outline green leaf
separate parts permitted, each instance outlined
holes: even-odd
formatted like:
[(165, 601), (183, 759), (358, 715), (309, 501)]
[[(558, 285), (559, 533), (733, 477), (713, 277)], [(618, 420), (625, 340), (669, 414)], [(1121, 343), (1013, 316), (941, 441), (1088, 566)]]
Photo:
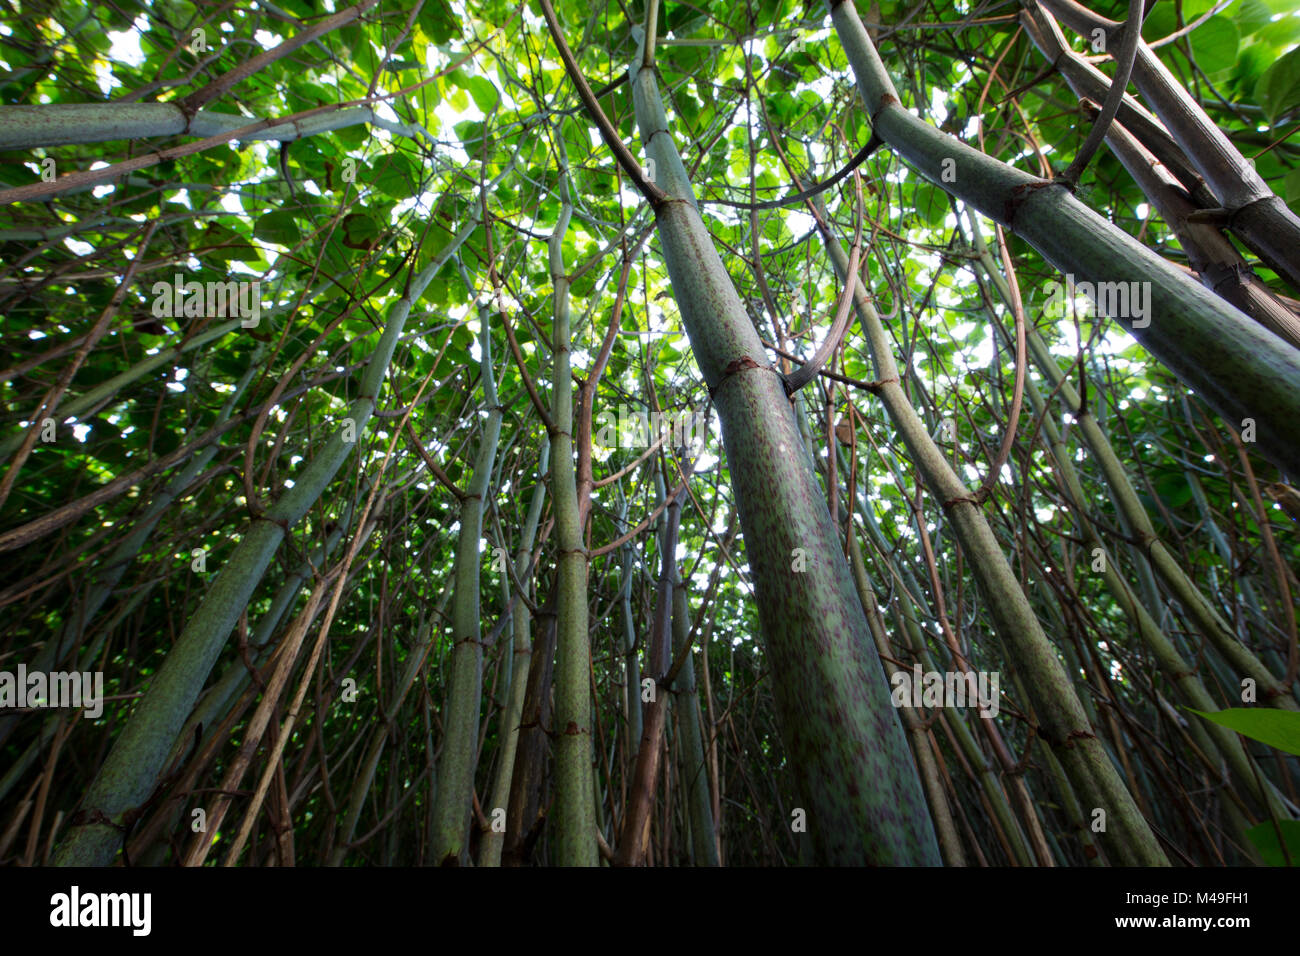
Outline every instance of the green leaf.
[(332, 135), (340, 144), (349, 149), (362, 147), (371, 134), (370, 130), (366, 124), (359, 124), (352, 126), (346, 126), (334, 131)]
[(206, 258), (219, 261), (235, 261), (252, 262), (260, 259), (259, 251), (238, 234), (229, 229), (214, 223), (203, 233), (203, 246), (208, 247), (203, 254)]
[[(456, 135), (461, 142), (474, 144), (475, 151), (478, 147), (476, 141), (481, 139), (483, 124), (478, 121), (467, 120), (455, 124), (453, 128)], [(459, 96), (464, 97), (463, 91), (459, 91)]]
[(1286, 202), (1294, 209), (1300, 208), (1300, 169), (1296, 169), (1287, 174), (1284, 180)]
[(917, 183), (914, 195), (915, 211), (922, 216), (929, 225), (936, 228), (942, 226), (950, 209), (950, 205), (947, 195), (939, 188), (928, 182), (921, 181)]
[(1247, 37), (1270, 22), (1272, 14), (1267, 5), (1260, 0), (1244, 0), (1232, 15), (1241, 36)]
[(375, 187), (386, 195), (401, 199), (410, 197), (418, 190), (421, 179), (420, 167), (404, 153), (394, 153), (376, 160), (377, 177), (374, 182)]
[(1215, 16), (1194, 30), (1190, 36), (1191, 48), (1198, 64), (1208, 75), (1229, 69), (1236, 63), (1240, 37), (1237, 25), (1226, 16)]
[(466, 86), (477, 107), (486, 115), (492, 113), (496, 108), (500, 100), (499, 93), (490, 81), (482, 76), (476, 76), (469, 78)]
[(1256, 87), (1256, 98), (1265, 111), (1272, 123), (1276, 123), (1279, 116), (1300, 104), (1300, 48), (1283, 56), (1264, 73)]
[(279, 245), (288, 247), (292, 246), (301, 240), (301, 232), (293, 216), (288, 212), (281, 210), (276, 210), (259, 217), (254, 227), (253, 233), (256, 238)]
[(382, 233), (379, 223), (365, 213), (352, 213), (344, 217), (342, 225), (344, 236), (343, 243), (350, 248), (363, 249), (368, 249), (372, 247)]
[(1183, 506), (1191, 499), (1192, 493), (1190, 486), (1181, 472), (1164, 473), (1154, 481), (1155, 489), (1167, 506), (1171, 508), (1178, 508)]
[(1212, 713), (1206, 713), (1189, 708), (1193, 712), (1206, 719), (1284, 752), (1300, 756), (1300, 713), (1263, 707), (1257, 708), (1232, 708)]
[[(1259, 824), (1246, 831), (1247, 836), (1259, 851), (1266, 865), (1273, 866), (1300, 866), (1300, 821), (1282, 820), (1275, 823), (1270, 821)], [(1281, 842), (1278, 836), (1279, 828), (1281, 832)]]
[(457, 19), (446, 0), (429, 0), (421, 9), (417, 20), (435, 44), (444, 44), (457, 35)]
[(1300, 37), (1300, 18), (1292, 16), (1285, 16), (1256, 31), (1256, 38), (1265, 42), (1279, 50), (1284, 49)]
[(1275, 53), (1269, 44), (1256, 42), (1242, 48), (1239, 52), (1238, 61), (1233, 70), (1230, 85), (1242, 99), (1251, 99), (1257, 84), (1264, 73), (1275, 61)]

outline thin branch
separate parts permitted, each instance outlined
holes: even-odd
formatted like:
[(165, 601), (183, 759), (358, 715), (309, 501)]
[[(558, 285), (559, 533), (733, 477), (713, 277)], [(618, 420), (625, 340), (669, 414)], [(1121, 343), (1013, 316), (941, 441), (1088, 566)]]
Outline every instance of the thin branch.
[(1104, 140), (1108, 128), (1120, 109), (1132, 71), (1141, 37), (1143, 14), (1143, 0), (1130, 0), (1128, 18), (1119, 54), (1116, 58), (1116, 71), (1101, 114), (1095, 122), (1087, 138), (1074, 159), (1059, 179), (1074, 187), (1088, 164)]
[(601, 108), (594, 93), (580, 71), (563, 35), (550, 0), (539, 0), (547, 24), (567, 73), (577, 89), (579, 96), (590, 115), (597, 125), (600, 135), (614, 155), (616, 160), (646, 199), (654, 206), (658, 206), (670, 198), (665, 192), (647, 180), (639, 164), (623, 142)]

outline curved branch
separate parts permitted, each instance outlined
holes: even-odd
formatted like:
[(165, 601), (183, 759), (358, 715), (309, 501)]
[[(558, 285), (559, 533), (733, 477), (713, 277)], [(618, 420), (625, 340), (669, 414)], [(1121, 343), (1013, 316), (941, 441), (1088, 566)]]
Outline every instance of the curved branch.
[(1095, 121), (1090, 132), (1075, 158), (1060, 178), (1073, 187), (1105, 138), (1107, 130), (1119, 111), (1133, 69), (1140, 40), (1143, 15), (1143, 0), (1130, 0), (1128, 18), (1119, 54), (1116, 58), (1116, 71), (1100, 115)]
[(580, 98), (598, 128), (600, 135), (614, 155), (616, 160), (646, 199), (656, 207), (669, 199), (667, 194), (646, 178), (639, 164), (619, 136), (610, 121), (601, 108), (593, 91), (581, 73), (575, 59), (564, 38), (553, 7), (549, 0), (539, 0), (547, 24), (567, 73), (577, 89)]

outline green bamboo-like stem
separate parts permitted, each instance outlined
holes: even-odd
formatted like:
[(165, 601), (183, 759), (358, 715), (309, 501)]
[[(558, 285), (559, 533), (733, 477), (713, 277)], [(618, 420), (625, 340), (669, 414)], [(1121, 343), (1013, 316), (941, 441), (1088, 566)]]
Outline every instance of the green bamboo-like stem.
[(506, 866), (524, 866), (544, 816), (542, 791), (547, 761), (547, 735), (553, 723), (551, 707), (556, 638), (555, 585), (543, 602), (539, 602), (538, 626), (530, 657), (524, 707), (517, 745), (507, 812), (505, 842), (502, 853), (502, 863)]
[[(1116, 155), (1171, 228), (1176, 233), (1202, 283), (1292, 344), (1300, 347), (1300, 322), (1262, 282), (1217, 225), (1189, 220), (1191, 213), (1216, 207), (1219, 203), (1179, 146), (1153, 116), (1126, 96), (1117, 121), (1106, 136)], [(1020, 22), (1045, 58), (1056, 66), (1088, 110), (1088, 98), (1100, 102), (1108, 96), (1112, 81), (1069, 48), (1054, 19), (1041, 8), (1021, 10)], [(1182, 189), (1171, 186), (1166, 180), (1175, 180)]]
[[(682, 776), (686, 789), (687, 809), (695, 866), (718, 866), (716, 833), (711, 804), (708, 772), (700, 725), (700, 716), (692, 652), (685, 652), (684, 661), (671, 687), (673, 709), (677, 717), (678, 739), (681, 746)], [(691, 628), (690, 613), (685, 584), (674, 558), (673, 575), (672, 641), (674, 658), (684, 653)]]
[[(1027, 394), (1040, 420), (1043, 436), (1055, 463), (1067, 504), (1076, 516), (1075, 526), (1087, 543), (1089, 567), (1096, 568), (1098, 564), (1104, 584), (1139, 636), (1166, 677), (1178, 690), (1186, 704), (1198, 710), (1213, 712), (1219, 709), (1192, 664), (1186, 660), (1120, 575), (1112, 556), (1098, 533), (1096, 524), (1088, 519), (1084, 503), (1086, 499), (1077, 470), (1053, 420), (1045, 414), (1045, 400), (1033, 380), (1027, 382)], [(1221, 755), (1226, 760), (1240, 783), (1274, 813), (1286, 817), (1290, 815), (1277, 798), (1274, 788), (1253, 766), (1237, 735), (1229, 729), (1204, 721), (1192, 721), (1188, 727), (1199, 748), (1211, 761), (1207, 766), (1217, 776), (1221, 772), (1214, 759)]]
[(1088, 824), (1082, 808), (1060, 763), (1049, 748), (1043, 751), (1052, 780), (1056, 786), (1057, 792), (1061, 794), (1065, 814), (1077, 839), (1082, 846), (1085, 859), (1090, 866), (1098, 867), (1105, 866), (1105, 860)]
[(350, 789), (347, 808), (336, 845), (330, 857), (330, 866), (340, 866), (344, 862), (358, 822), (391, 731), (392, 722), (396, 719), (423, 665), (434, 634), (434, 623), (431, 618), (421, 629), (410, 649), (405, 668), (393, 692), (389, 705), (385, 710), (382, 723), (374, 728)]
[(553, 380), (551, 417), (551, 476), (558, 549), (557, 659), (555, 681), (555, 718), (556, 802), (553, 810), (555, 858), (561, 865), (595, 866), (599, 863), (593, 800), (589, 638), (588, 631), (587, 586), (589, 558), (583, 540), (574, 460), (569, 278), (564, 267), (563, 241), (573, 210), (568, 163), (561, 136), (557, 135), (561, 212), (548, 244), (549, 265), (553, 286)]
[[(1052, 62), (1078, 97), (1104, 102), (1111, 88), (1111, 80), (1069, 47), (1055, 20), (1039, 8), (1021, 9), (1019, 16), (1021, 26), (1048, 62)], [(1208, 208), (1216, 205), (1215, 197), (1178, 144), (1155, 117), (1133, 97), (1126, 93), (1122, 99), (1117, 120), (1135, 134), (1140, 140), (1179, 181), (1199, 207)]]
[[(531, 634), (532, 616), (525, 598), (531, 596), (526, 592), (517, 596), (512, 611), (512, 666), (506, 706), (501, 715), (498, 736), (501, 741), (491, 799), (489, 814), (507, 807), (522, 718), (532, 644)], [(532, 550), (546, 495), (546, 484), (541, 480), (548, 468), (550, 444), (542, 443), (537, 471), (539, 479), (535, 487), (520, 535), (515, 560), (515, 577), (526, 588), (531, 582)], [(492, 827), (482, 837), (479, 860), (479, 866), (500, 866), (505, 834)]]
[[(1018, 810), (1024, 834), (1040, 865), (1052, 865), (1052, 858), (1039, 822), (1034, 811), (1034, 806), (1024, 775), (1016, 772), (1016, 762), (994, 720), (981, 720), (978, 726), (987, 739), (1008, 781), (1008, 788)], [(972, 672), (969, 662), (956, 654), (951, 625), (941, 616), (939, 625), (951, 641), (945, 646), (955, 671)], [(918, 526), (926, 553), (937, 553), (941, 542), (937, 531), (932, 543), (924, 544), (930, 538), (924, 524), (918, 522)], [(931, 589), (936, 596), (935, 609), (938, 613), (941, 584), (933, 578)], [(911, 441), (920, 447), (930, 440), (926, 432), (924, 436), (913, 433)], [(899, 469), (891, 463), (898, 486), (903, 487), (905, 482)], [(843, 254), (841, 249), (831, 255), (837, 259), (841, 272), (846, 265), (838, 257)], [(923, 593), (918, 587), (916, 594)], [(899, 431), (907, 431), (906, 426)]]
[[(342, 540), (355, 516), (355, 501), (350, 501), (338, 521), (338, 525), (286, 578), (276, 592), (266, 613), (260, 617), (248, 637), (248, 647), (254, 666), (261, 668), (271, 656), (274, 648), (273, 636), (285, 614), (296, 600), (306, 581), (314, 576)], [(169, 765), (193, 746), (195, 731), (203, 732), (196, 752), (203, 754), (215, 738), (228, 733), (227, 716), (252, 679), (248, 665), (242, 657), (232, 662), (218, 680), (203, 692), (179, 734), (164, 765)], [(149, 866), (162, 865), (171, 849), (168, 843), (154, 839), (156, 833), (172, 833), (185, 808), (184, 801), (173, 801), (158, 813), (158, 819), (136, 829), (131, 836), (131, 859)], [(363, 546), (377, 524), (373, 517), (360, 532)], [(363, 481), (360, 496), (368, 493), (369, 481)], [(186, 773), (195, 773), (197, 768), (190, 766)], [(317, 614), (323, 613), (324, 607), (318, 607)]]
[(472, 476), (460, 502), (460, 527), (454, 570), (451, 672), (443, 720), (444, 738), (438, 769), (439, 786), (435, 801), (432, 855), (436, 865), (457, 865), (468, 862), (469, 833), (477, 758), (482, 688), (483, 653), (480, 604), (481, 548), (484, 499), (490, 492), (501, 427), (502, 409), (498, 401), (492, 359), (489, 311), (484, 303), (478, 309), (480, 328), (480, 370), (487, 416), (483, 421)]
[[(854, 301), (876, 368), (879, 396), (932, 494), (945, 505), (955, 532), (991, 612), (996, 631), (1006, 644), (1013, 663), (1026, 674), (1040, 733), (1056, 751), (1077, 790), (1091, 807), (1104, 809), (1112, 823), (1107, 833), (1114, 845), (1116, 856), (1128, 865), (1167, 865), (1167, 860), (1127, 789), (1100, 747), (1079, 699), (1008, 563), (984, 515), (928, 433), (900, 385), (888, 334), (859, 284)], [(848, 268), (847, 257), (839, 243), (826, 235), (826, 248), (838, 273)]]
[[(0, 106), (0, 149), (11, 150), (182, 135), (206, 138), (256, 123), (263, 118), (203, 110), (187, 116), (176, 103), (91, 103)], [(403, 124), (385, 120), (365, 106), (339, 109), (263, 128), (242, 136), (240, 142), (271, 140), (287, 142), (365, 123), (413, 137), (416, 132)]]
[[(1114, 561), (1094, 522), (1087, 519), (1083, 485), (1054, 420), (1046, 412), (1046, 402), (1034, 381), (1026, 381), (1026, 392), (1039, 420), (1043, 438), (1055, 465), (1068, 507), (1076, 516), (1075, 524), (1088, 544), (1090, 567), (1100, 566), (1103, 583), (1145, 644), (1150, 648), (1154, 660), (1190, 707), (1203, 711), (1219, 710), (1197, 673), (1120, 575)], [(1289, 816), (1272, 786), (1255, 769), (1236, 734), (1220, 726), (1197, 721), (1190, 726), (1191, 733), (1201, 751), (1210, 759), (1224, 756), (1241, 783), (1275, 814)], [(1010, 291), (1003, 275), (997, 269), (987, 248), (976, 231), (976, 240), (981, 266), (1008, 302)], [(1124, 478), (1122, 468), (1098, 426), (1093, 438), (1100, 437), (1100, 448), (1111, 456), (1114, 474)], [(1045, 347), (1036, 350), (1036, 357), (1056, 367)], [(1126, 494), (1115, 494), (1141, 506), (1130, 484)], [(1057, 390), (1073, 389), (1063, 377), (1057, 379)], [(1218, 776), (1222, 770), (1211, 761), (1208, 768)]]
[[(349, 529), (354, 516), (354, 502), (349, 502), (335, 529), (288, 575), (277, 590), (266, 613), (260, 617), (248, 637), (249, 651), (256, 654), (255, 663), (260, 664), (270, 654), (272, 647), (271, 639), (285, 614), (296, 600), (304, 585), (324, 564)], [(177, 749), (186, 745), (194, 728), (198, 726), (210, 729), (219, 723), (235, 696), (251, 678), (247, 665), (241, 659), (231, 663), (219, 680), (203, 693), (178, 736)], [(362, 534), (368, 534), (375, 525), (369, 522)], [(369, 483), (363, 483), (361, 494), (368, 492)]]
[(120, 827), (148, 799), (162, 770), (163, 763), (224, 644), (284, 537), (321, 495), (364, 434), (403, 327), (414, 302), (458, 245), (455, 241), (411, 280), (402, 298), (390, 307), (385, 327), (361, 379), (358, 396), (343, 417), (351, 423), (340, 427), (305, 469), (292, 488), (246, 530), (194, 615), (190, 619), (80, 802), (87, 821), (73, 828), (56, 849), (54, 864), (64, 866), (102, 866), (111, 863), (121, 843)]
[[(913, 708), (900, 708), (902, 719), (912, 745), (912, 751), (926, 795), (944, 863), (948, 866), (967, 866), (966, 858), (933, 752), (928, 729)], [(848, 537), (851, 567), (874, 640), (890, 677), (903, 669), (890, 662), (894, 657), (874, 591), (867, 576), (860, 543), (851, 528)]]
[(1203, 284), (1295, 347), (1300, 347), (1300, 318), (1284, 306), (1260, 279), (1229, 239), (1216, 226), (1192, 220), (1198, 209), (1170, 174), (1158, 165), (1156, 159), (1122, 124), (1113, 123), (1107, 133), (1107, 141), (1114, 153), (1177, 237), (1188, 257), (1188, 262)]
[[(1199, 631), (1207, 638), (1239, 674), (1253, 678), (1258, 682), (1263, 697), (1290, 711), (1300, 709), (1294, 696), (1237, 637), (1159, 538), (1149, 517), (1126, 474), (1122, 463), (1091, 410), (1080, 411), (1080, 397), (1059, 367), (1040, 335), (1031, 327), (1026, 329), (1029, 354), (1067, 408), (1074, 414), (1081, 433), (1103, 475), (1117, 509), (1143, 546), (1137, 552), (1166, 585)], [(973, 234), (979, 261), (985, 273), (1006, 298), (1006, 284), (977, 228)]]
[(851, 0), (828, 0), (832, 18), (856, 78), (875, 133), (938, 187), (1013, 230), (1061, 271), (1093, 283), (1135, 282), (1148, 291), (1149, 321), (1135, 324), (1135, 316), (1114, 318), (1180, 379), (1198, 391), (1229, 425), (1238, 429), (1247, 417), (1256, 420), (1260, 451), (1282, 467), (1300, 474), (1300, 352), (1182, 273), (1124, 232), (1080, 203), (1063, 187), (1031, 176), (982, 153), (919, 119), (904, 108)]
[[(642, 735), (638, 742), (635, 764), (628, 787), (628, 795), (619, 842), (614, 861), (616, 866), (638, 866), (646, 864), (656, 792), (660, 772), (670, 693), (665, 681), (672, 653), (674, 607), (673, 594), (676, 571), (676, 549), (679, 535), (681, 506), (687, 490), (683, 487), (680, 492), (668, 500), (660, 521), (658, 548), (660, 560), (660, 570), (656, 585), (656, 599), (646, 653), (646, 667), (651, 693), (642, 721)], [(657, 498), (663, 504), (665, 497), (664, 483), (661, 475), (656, 474)]]
[[(911, 708), (900, 708), (930, 807), (945, 864), (965, 866), (966, 861), (948, 800), (932, 753), (929, 732)], [(1023, 830), (1014, 816), (989, 762), (960, 716), (954, 712), (949, 727), (969, 765), (977, 775), (996, 827), (1001, 828), (1003, 844), (1021, 866), (1033, 865), (1032, 856)], [(891, 662), (895, 659), (875, 595), (868, 578), (857, 534), (850, 533), (848, 537), (850, 562), (877, 649), (890, 677), (901, 669)], [(903, 586), (897, 589), (894, 609), (899, 629), (907, 635), (907, 644), (924, 660), (923, 671), (935, 671), (924, 646), (913, 597), (924, 592), (909, 568), (891, 563), (887, 572), (898, 577)], [(878, 524), (867, 507), (864, 494), (848, 504), (860, 514), (873, 544), (882, 555), (890, 552)], [(1010, 842), (1007, 834), (1015, 834), (1015, 842)]]
[(781, 731), (806, 816), (808, 855), (821, 864), (939, 864), (941, 860), (923, 793), (871, 639), (869, 629), (823, 495), (799, 450), (804, 444), (780, 378), (767, 359), (762, 344), (699, 215), (691, 185), (669, 129), (653, 68), (645, 68), (640, 46), (629, 67), (632, 96), (643, 145), (656, 165), (656, 182), (670, 197), (655, 204), (656, 224), (672, 286), (694, 354), (721, 418), (727, 460), (753, 578)]

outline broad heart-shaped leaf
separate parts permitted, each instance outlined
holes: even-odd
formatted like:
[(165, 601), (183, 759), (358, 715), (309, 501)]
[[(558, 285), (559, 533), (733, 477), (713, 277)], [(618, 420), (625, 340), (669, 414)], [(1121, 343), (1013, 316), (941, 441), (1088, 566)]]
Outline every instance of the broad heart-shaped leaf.
[[(1240, 7), (1230, 16), (1214, 16), (1190, 32), (1190, 41), (1197, 64), (1207, 75), (1232, 67), (1235, 63), (1241, 34), (1249, 32), (1267, 23), (1267, 10), (1261, 14), (1257, 6), (1253, 11), (1255, 19), (1248, 21), (1244, 28), (1238, 24)], [(1161, 4), (1153, 8), (1143, 24), (1143, 35), (1149, 42), (1164, 38), (1180, 27), (1172, 4)], [(1188, 4), (1183, 4), (1181, 12), (1183, 17), (1182, 25), (1187, 24), (1200, 13), (1191, 12)], [(1160, 52), (1167, 54), (1174, 48), (1168, 47)]]
[(1267, 70), (1275, 61), (1275, 54), (1271, 45), (1263, 42), (1255, 42), (1240, 48), (1237, 61), (1233, 68), (1229, 84), (1239, 96), (1248, 100), (1252, 98), (1256, 85)]
[[(1259, 824), (1246, 831), (1247, 836), (1259, 851), (1266, 865), (1273, 866), (1300, 866), (1300, 821), (1288, 820), (1270, 821)], [(1279, 829), (1282, 834), (1279, 841)]]
[(1199, 716), (1284, 752), (1300, 756), (1300, 713), (1269, 708), (1232, 708), (1212, 713), (1206, 713), (1188, 708)]

